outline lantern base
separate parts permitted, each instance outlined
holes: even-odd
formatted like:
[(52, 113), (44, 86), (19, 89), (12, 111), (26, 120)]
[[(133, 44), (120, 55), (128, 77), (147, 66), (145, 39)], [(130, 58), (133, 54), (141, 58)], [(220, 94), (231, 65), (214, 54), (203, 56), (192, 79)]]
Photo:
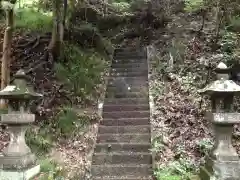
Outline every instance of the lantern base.
[(15, 170), (17, 171), (5, 170), (0, 170), (0, 180), (29, 180), (29, 179), (34, 177), (40, 173), (40, 165), (37, 165), (35, 166), (25, 170), (19, 171)]
[(211, 164), (207, 164), (204, 166), (200, 167), (200, 179), (203, 180), (239, 180), (240, 178), (240, 162), (238, 161), (212, 161), (212, 166)]
[(23, 156), (4, 156), (0, 157), (0, 163), (1, 169), (6, 170), (19, 170), (26, 169), (35, 165), (36, 163), (36, 158), (34, 154), (30, 153)]

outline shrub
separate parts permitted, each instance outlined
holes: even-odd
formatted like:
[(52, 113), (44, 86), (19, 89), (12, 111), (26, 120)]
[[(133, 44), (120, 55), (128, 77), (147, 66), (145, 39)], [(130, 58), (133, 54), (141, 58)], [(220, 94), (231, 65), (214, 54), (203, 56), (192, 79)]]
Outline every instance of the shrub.
[(40, 11), (37, 11), (32, 8), (21, 8), (17, 10), (16, 9), (15, 20), (15, 24), (17, 29), (20, 29), (32, 31), (40, 31), (45, 32), (51, 30), (52, 26), (52, 18), (51, 14), (47, 13), (44, 13)]
[(56, 132), (58, 136), (63, 136), (67, 137), (75, 135), (75, 134), (80, 132), (90, 123), (90, 119), (89, 119), (86, 117), (80, 117), (77, 113), (73, 108), (65, 107), (64, 108), (60, 110), (60, 112), (56, 115), (54, 123), (54, 126), (57, 132)]
[(79, 102), (86, 100), (90, 100), (93, 98), (97, 97), (98, 93), (98, 86), (101, 82), (101, 76), (104, 71), (104, 62), (103, 60), (98, 54), (94, 53), (91, 54), (82, 52), (79, 48), (73, 45), (67, 44), (65, 47), (65, 53), (64, 53), (67, 58), (67, 62), (65, 63), (57, 63), (55, 64), (56, 74), (58, 78), (62, 82), (64, 82), (67, 87), (73, 92), (74, 96), (78, 96)]
[(53, 146), (52, 136), (50, 134), (52, 133), (49, 133), (49, 128), (45, 126), (43, 127), (39, 127), (41, 128), (37, 129), (34, 127), (29, 128), (27, 132), (26, 133), (26, 142), (33, 151), (34, 152), (38, 155), (43, 155), (49, 152)]

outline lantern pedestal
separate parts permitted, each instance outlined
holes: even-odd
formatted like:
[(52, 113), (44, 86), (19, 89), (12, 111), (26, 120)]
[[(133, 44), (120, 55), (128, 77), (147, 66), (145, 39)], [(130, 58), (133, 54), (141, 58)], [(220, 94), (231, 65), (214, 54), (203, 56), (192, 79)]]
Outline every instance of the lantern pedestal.
[(2, 157), (0, 157), (1, 170), (0, 171), (0, 180), (27, 180), (37, 175), (40, 171), (40, 166), (36, 164), (36, 158), (27, 145), (25, 141), (25, 133), (29, 124), (35, 121), (35, 114), (21, 113), (11, 113), (9, 114), (2, 114), (2, 123), (8, 123), (8, 129), (10, 133), (10, 137), (11, 137), (9, 145), (4, 149), (2, 153)]
[(0, 180), (28, 180), (32, 178), (38, 174), (40, 173), (40, 165), (35, 165), (37, 166), (34, 166), (25, 170), (17, 171), (18, 170), (13, 171), (9, 170), (0, 170)]
[(0, 99), (4, 99), (8, 101), (8, 114), (1, 114), (1, 123), (2, 123), (8, 126), (8, 130), (10, 134), (10, 141), (7, 147), (3, 149), (3, 150), (0, 156), (0, 180), (28, 180), (33, 177), (40, 173), (40, 166), (36, 164), (36, 157), (28, 146), (25, 141), (25, 134), (27, 129), (29, 125), (35, 121), (35, 115), (30, 113), (30, 101), (37, 98), (43, 96), (34, 92), (32, 89), (27, 83), (27, 79), (28, 79), (23, 70), (19, 70), (15, 75), (15, 79), (13, 85), (9, 85), (0, 91)]
[(205, 166), (201, 167), (200, 170), (200, 176), (201, 180), (239, 180), (240, 174), (240, 163), (239, 158), (237, 153), (233, 147), (231, 141), (232, 133), (234, 124), (239, 122), (240, 117), (240, 113), (211, 113), (210, 117), (208, 118), (212, 119), (213, 123), (212, 123), (214, 128), (215, 138), (215, 145), (210, 155), (207, 156)]
[(210, 161), (207, 161), (205, 166), (204, 167), (200, 167), (200, 179), (203, 180), (239, 180), (240, 175), (239, 168), (240, 164), (239, 161), (217, 161), (217, 160), (210, 162), (212, 160), (208, 160)]
[(217, 73), (217, 80), (210, 84), (200, 91), (201, 94), (206, 94), (210, 96), (211, 102), (211, 112), (208, 117), (211, 122), (214, 134), (214, 146), (210, 154), (206, 158), (205, 165), (200, 168), (200, 172), (199, 177), (202, 180), (240, 180), (240, 163), (238, 155), (232, 144), (232, 136), (234, 125), (240, 123), (240, 113), (233, 113), (233, 102), (234, 96), (240, 94), (240, 86), (231, 80), (229, 80), (229, 73), (231, 69), (221, 62), (214, 71)]

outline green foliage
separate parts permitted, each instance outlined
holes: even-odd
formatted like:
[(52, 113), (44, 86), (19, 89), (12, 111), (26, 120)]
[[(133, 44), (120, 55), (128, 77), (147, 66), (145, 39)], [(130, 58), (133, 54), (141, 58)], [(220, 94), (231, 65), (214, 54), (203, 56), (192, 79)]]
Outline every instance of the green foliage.
[(18, 9), (15, 15), (16, 28), (22, 29), (23, 30), (36, 31), (40, 31), (44, 32), (47, 31), (51, 31), (52, 25), (52, 16), (49, 14), (34, 10), (35, 9), (29, 8), (20, 8), (22, 9)]
[(161, 152), (163, 150), (164, 146), (163, 140), (162, 137), (157, 137), (153, 139), (152, 142), (152, 147), (151, 151), (154, 152)]
[(74, 135), (77, 133), (81, 132), (85, 126), (86, 127), (90, 122), (90, 120), (86, 117), (82, 117), (78, 116), (77, 112), (71, 108), (67, 107), (61, 109), (59, 113), (56, 115), (54, 123), (55, 128), (57, 132), (56, 133), (57, 136), (62, 136), (69, 137)]
[(204, 0), (185, 0), (185, 11), (190, 12), (194, 12), (199, 10), (200, 9), (204, 8)]
[(40, 160), (41, 173), (41, 177), (40, 175), (39, 180), (64, 180), (64, 173), (65, 173), (62, 167), (60, 166), (55, 162), (51, 160), (47, 159), (42, 159), (44, 160)]
[(43, 155), (49, 152), (50, 152), (51, 148), (53, 147), (53, 143), (52, 138), (49, 132), (49, 128), (45, 126), (44, 127), (40, 127), (39, 129), (32, 127), (26, 132), (26, 142), (33, 151), (34, 152), (39, 155)]
[(193, 163), (189, 160), (185, 158), (182, 158), (177, 161), (170, 162), (167, 166), (157, 168), (154, 172), (155, 177), (156, 175), (157, 180), (186, 180), (190, 176), (193, 171), (195, 167)]
[(183, 42), (179, 40), (174, 40), (176, 39), (172, 40), (172, 45), (169, 49), (169, 53), (172, 55), (174, 63), (183, 63), (185, 58), (185, 54), (187, 47), (184, 43), (185, 42)]
[(8, 109), (6, 108), (2, 109), (0, 109), (0, 115), (3, 114), (4, 114), (8, 113)]
[(41, 161), (40, 159), (40, 164), (41, 170), (39, 171), (43, 172), (47, 172), (52, 171), (56, 168), (57, 164), (55, 162), (51, 161), (48, 159), (42, 159)]
[(130, 4), (126, 2), (115, 2), (111, 4), (113, 5), (113, 7), (119, 12), (121, 12), (128, 11), (130, 7)]
[(58, 78), (62, 82), (64, 82), (66, 86), (70, 89), (71, 89), (74, 94), (74, 95), (79, 97), (80, 101), (89, 100), (97, 96), (97, 88), (98, 86), (101, 82), (101, 75), (104, 70), (104, 61), (95, 53), (86, 53), (82, 52), (79, 48), (73, 45), (66, 44), (64, 51), (65, 56), (67, 57), (68, 61), (66, 64), (60, 63), (55, 64), (56, 74)]
[(205, 138), (201, 140), (202, 141), (197, 142), (197, 145), (201, 153), (206, 154), (208, 154), (211, 149), (212, 149), (213, 145), (213, 144), (212, 140), (208, 138)]
[(164, 82), (162, 81), (156, 80), (152, 83), (154, 83), (153, 86), (150, 86), (151, 90), (151, 92), (154, 98), (157, 98), (155, 97), (163, 95), (164, 91)]
[(227, 54), (231, 55), (234, 51), (235, 48), (237, 48), (239, 41), (238, 43), (239, 39), (239, 34), (225, 30), (225, 31), (222, 32), (223, 35), (221, 41), (220, 40), (221, 47), (221, 51)]
[(170, 171), (164, 170), (158, 170), (160, 171), (155, 171), (154, 174), (156, 176), (157, 180), (182, 180), (181, 176), (179, 175), (173, 175)]
[(240, 29), (240, 15), (235, 16), (231, 17), (230, 22), (228, 28), (238, 30)]

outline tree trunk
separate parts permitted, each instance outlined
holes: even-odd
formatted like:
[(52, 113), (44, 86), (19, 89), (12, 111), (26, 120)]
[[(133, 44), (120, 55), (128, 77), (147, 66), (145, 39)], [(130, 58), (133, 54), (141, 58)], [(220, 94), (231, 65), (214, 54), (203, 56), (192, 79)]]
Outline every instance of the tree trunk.
[[(10, 80), (10, 70), (11, 52), (11, 45), (13, 29), (13, 20), (14, 16), (12, 8), (11, 10), (6, 10), (6, 27), (4, 36), (3, 49), (2, 58), (1, 75), (1, 89), (3, 89), (9, 84)], [(4, 100), (1, 100), (1, 108), (7, 107), (6, 106), (6, 104)]]
[(53, 3), (53, 22), (52, 37), (50, 43), (48, 47), (49, 51), (52, 53), (54, 60), (58, 59), (60, 57), (61, 53), (61, 46), (63, 39), (64, 28), (61, 19), (61, 14), (60, 1), (58, 0), (54, 0)]

